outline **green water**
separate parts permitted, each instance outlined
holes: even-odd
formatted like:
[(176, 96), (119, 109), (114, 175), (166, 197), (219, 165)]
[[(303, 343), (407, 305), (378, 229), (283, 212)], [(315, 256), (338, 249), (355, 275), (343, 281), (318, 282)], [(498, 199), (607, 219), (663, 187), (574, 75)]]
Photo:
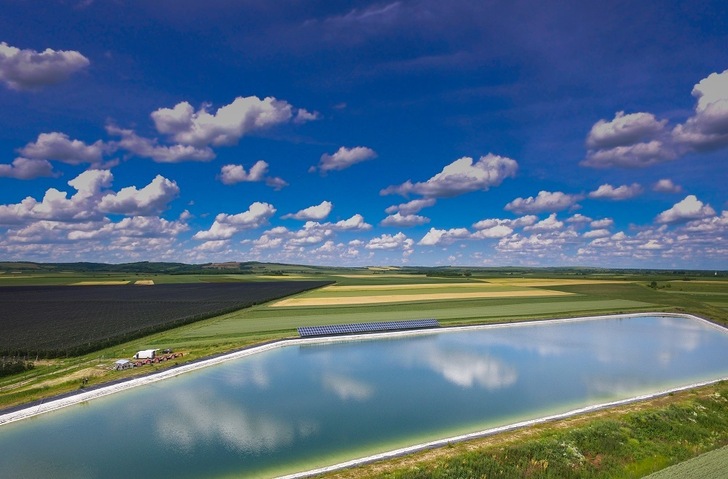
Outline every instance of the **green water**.
[(522, 324), (463, 331), (442, 331), (403, 337), (288, 346), (228, 362), (0, 427), (0, 477), (24, 478), (169, 477), (177, 478), (268, 477), (309, 469), (432, 440), (463, 434), (587, 405), (613, 401), (701, 381), (728, 377), (728, 333), (696, 319), (639, 316), (631, 318)]

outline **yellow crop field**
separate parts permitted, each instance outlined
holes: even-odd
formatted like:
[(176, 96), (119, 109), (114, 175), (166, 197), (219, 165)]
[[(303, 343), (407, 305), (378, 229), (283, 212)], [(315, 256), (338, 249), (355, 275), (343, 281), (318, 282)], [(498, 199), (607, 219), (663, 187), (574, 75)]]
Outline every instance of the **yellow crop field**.
[(271, 305), (271, 307), (332, 306), (375, 304), (416, 301), (451, 300), (495, 298), (532, 297), (572, 296), (572, 293), (548, 290), (534, 289), (530, 290), (490, 291), (486, 290), (474, 292), (459, 292), (453, 291), (438, 293), (377, 295), (367, 296), (338, 296), (334, 294), (327, 296), (303, 296), (281, 300)]
[(446, 287), (447, 289), (456, 288), (481, 288), (486, 289), (490, 286), (502, 289), (502, 285), (490, 285), (486, 283), (478, 282), (470, 282), (466, 283), (449, 283), (443, 284), (433, 283), (411, 284), (404, 283), (402, 284), (388, 284), (366, 285), (342, 285), (330, 286), (319, 290), (325, 292), (330, 291), (332, 292), (337, 291), (341, 292), (346, 291), (378, 291), (387, 290), (410, 289), (436, 289), (441, 290)]
[(487, 282), (492, 284), (527, 287), (546, 287), (557, 286), (580, 285), (605, 284), (624, 284), (625, 280), (605, 280), (583, 279), (551, 279), (547, 278), (543, 279), (521, 278), (499, 278), (497, 279), (488, 279)]
[[(304, 275), (298, 274), (287, 274), (283, 275), (255, 275), (255, 279), (272, 280), (285, 281), (293, 279), (311, 279), (311, 276)], [(237, 279), (238, 277), (232, 275), (229, 276)]]
[(371, 275), (359, 274), (336, 274), (332, 276), (350, 279), (370, 278), (374, 277), (379, 279), (390, 278), (405, 278), (409, 279), (416, 278), (424, 278), (427, 276), (424, 274), (419, 275), (413, 274), (404, 274), (388, 273), (383, 274), (378, 274), (375, 276)]

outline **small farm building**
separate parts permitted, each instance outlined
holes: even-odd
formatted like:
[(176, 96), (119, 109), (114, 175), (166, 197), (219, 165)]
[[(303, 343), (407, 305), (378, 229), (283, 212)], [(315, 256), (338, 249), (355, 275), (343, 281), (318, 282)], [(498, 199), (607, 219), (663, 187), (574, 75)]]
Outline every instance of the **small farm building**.
[(114, 367), (115, 370), (121, 370), (128, 369), (133, 367), (133, 365), (130, 360), (125, 359), (121, 359), (116, 361)]

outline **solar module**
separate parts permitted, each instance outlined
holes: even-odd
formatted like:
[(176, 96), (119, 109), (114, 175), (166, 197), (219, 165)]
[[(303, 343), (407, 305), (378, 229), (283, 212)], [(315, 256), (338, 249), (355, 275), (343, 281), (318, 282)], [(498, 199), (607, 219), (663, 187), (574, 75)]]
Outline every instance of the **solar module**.
[(325, 336), (358, 333), (366, 333), (430, 328), (439, 327), (440, 325), (436, 319), (421, 319), (417, 320), (411, 320), (380, 322), (360, 323), (336, 325), (313, 326), (299, 327), (298, 332), (301, 337)]

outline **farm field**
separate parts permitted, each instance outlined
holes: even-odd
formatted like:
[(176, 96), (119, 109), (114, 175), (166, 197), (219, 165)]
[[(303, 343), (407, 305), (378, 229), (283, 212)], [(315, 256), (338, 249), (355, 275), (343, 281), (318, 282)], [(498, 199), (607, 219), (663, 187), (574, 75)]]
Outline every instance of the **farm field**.
[(593, 300), (585, 299), (564, 301), (550, 299), (515, 302), (502, 300), (480, 300), (415, 303), (354, 307), (329, 306), (325, 308), (258, 306), (244, 312), (231, 313), (199, 324), (167, 333), (167, 341), (184, 343), (190, 340), (205, 340), (212, 341), (216, 338), (241, 336), (255, 333), (281, 331), (293, 336), (297, 327), (306, 326), (436, 318), (444, 325), (485, 323), (491, 321), (508, 321), (533, 318), (546, 315), (571, 316), (577, 314), (598, 314), (606, 311), (651, 310), (649, 303), (615, 299)]
[(20, 286), (0, 288), (0, 323), (3, 333), (0, 339), (0, 356), (34, 356), (43, 358), (78, 355), (149, 333), (246, 307), (327, 284), (326, 282), (299, 281), (295, 282), (267, 282), (203, 284), (173, 284), (145, 286), (91, 283), (78, 286)]
[[(470, 288), (483, 288), (474, 280), (464, 283), (462, 279), (441, 281), (432, 278), (418, 277), (413, 284), (406, 278), (378, 275), (374, 277), (361, 275), (357, 285), (354, 275), (350, 275), (345, 285), (328, 287), (296, 295), (295, 299), (322, 296), (334, 297), (331, 291), (346, 299), (360, 295), (370, 296), (385, 295), (392, 290), (404, 296), (400, 302), (379, 301), (366, 304), (341, 304), (284, 306), (276, 301), (165, 332), (154, 340), (154, 344), (173, 344), (188, 348), (242, 344), (255, 338), (260, 340), (278, 337), (296, 336), (296, 327), (307, 326), (432, 318), (444, 325), (474, 324), (555, 317), (567, 317), (635, 311), (690, 310), (707, 315), (711, 312), (717, 322), (726, 311), (703, 302), (703, 297), (688, 300), (647, 287), (644, 283), (625, 281), (598, 281), (591, 284), (587, 279), (574, 282), (549, 280), (549, 284), (561, 284), (547, 288), (570, 294), (561, 296), (501, 297), (437, 300), (425, 299), (421, 296), (435, 287), (449, 292), (466, 291)], [(497, 286), (501, 292), (524, 288), (521, 281), (515, 281), (519, 286), (508, 286), (507, 282), (499, 281)], [(532, 287), (536, 292), (548, 290)]]
[(397, 294), (385, 293), (378, 291), (376, 295), (371, 292), (360, 294), (346, 292), (342, 294), (334, 290), (327, 291), (328, 295), (321, 295), (291, 298), (274, 303), (272, 307), (304, 306), (311, 307), (337, 305), (356, 305), (427, 301), (462, 300), (485, 298), (503, 298), (512, 297), (525, 298), (555, 296), (566, 296), (572, 294), (567, 292), (542, 290), (508, 289), (503, 290), (480, 288), (473, 291), (442, 291), (450, 288), (437, 288), (438, 293), (434, 291), (426, 292), (419, 291), (415, 293), (397, 290)]
[(723, 448), (705, 453), (701, 455), (657, 472), (645, 477), (645, 479), (717, 479), (724, 477), (728, 468), (728, 445)]

